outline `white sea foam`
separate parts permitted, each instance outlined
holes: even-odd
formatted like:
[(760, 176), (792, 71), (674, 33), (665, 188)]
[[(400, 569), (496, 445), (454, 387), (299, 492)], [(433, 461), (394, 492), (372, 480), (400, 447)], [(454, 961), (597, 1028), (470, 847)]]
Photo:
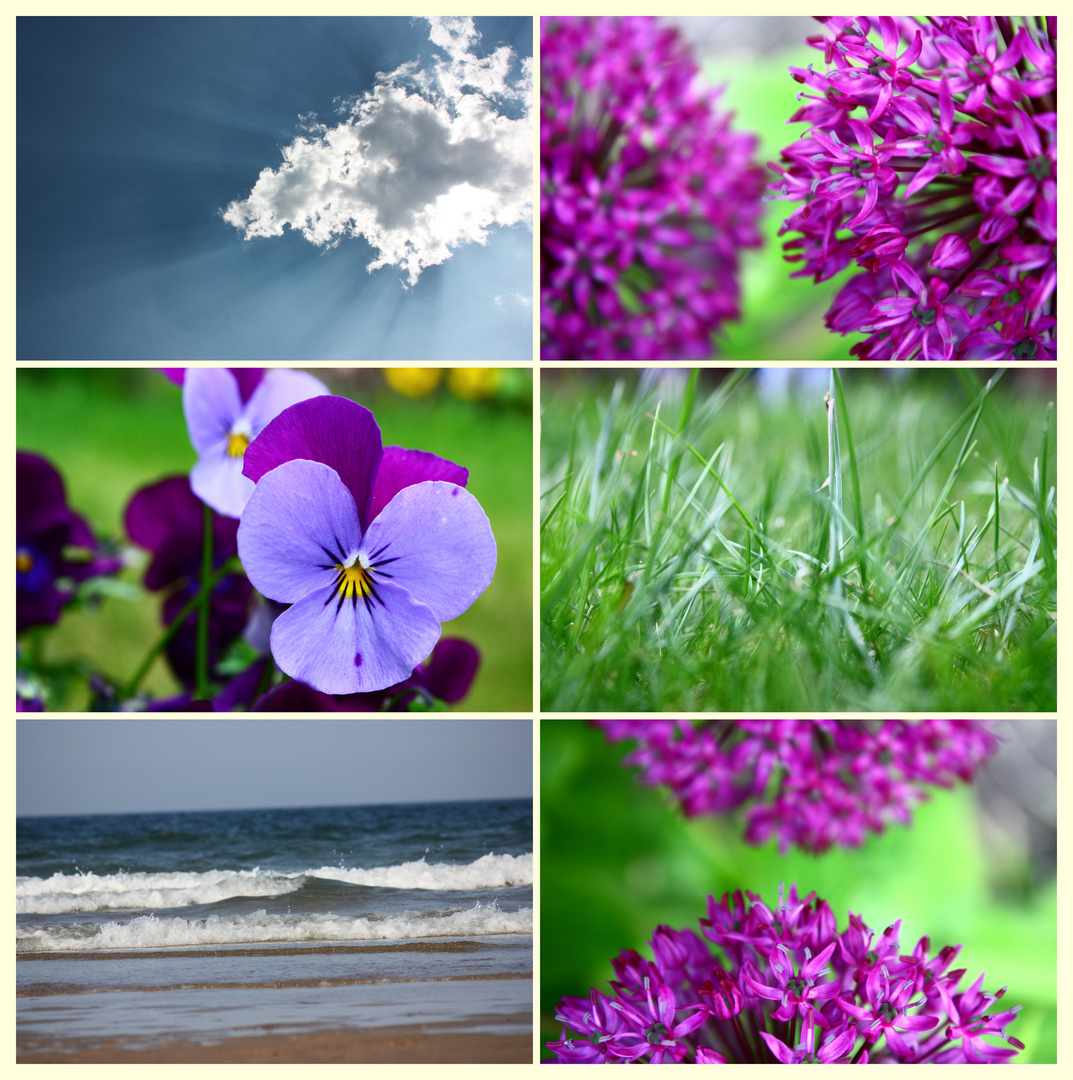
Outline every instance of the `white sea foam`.
[(88, 927), (59, 926), (17, 927), (16, 952), (157, 948), (167, 946), (190, 946), (320, 941), (374, 941), (532, 933), (532, 908), (501, 912), (494, 901), (465, 910), (449, 912), (409, 913), (383, 918), (350, 918), (333, 914), (269, 915), (263, 909), (247, 915), (213, 916), (204, 919), (158, 918), (153, 915), (139, 916), (126, 923), (104, 922)]
[(359, 868), (325, 867), (294, 873), (260, 870), (154, 873), (139, 872), (98, 875), (93, 873), (55, 874), (48, 878), (22, 877), (16, 878), (16, 912), (26, 914), (52, 914), (117, 910), (156, 910), (212, 903), (236, 897), (275, 897), (299, 890), (306, 879), (315, 878), (366, 886), (429, 890), (479, 890), (531, 885), (533, 881), (533, 857), (531, 853), (518, 856), (487, 854), (466, 865), (428, 863), (423, 859), (394, 866), (365, 869)]
[(466, 890), (503, 888), (531, 885), (533, 881), (533, 857), (531, 852), (520, 856), (487, 854), (467, 865), (429, 863), (424, 859), (393, 866), (367, 869), (330, 867), (307, 871), (310, 875), (358, 885), (407, 889), (436, 890)]
[(16, 913), (51, 914), (113, 910), (149, 910), (212, 903), (240, 896), (263, 897), (283, 895), (301, 888), (303, 875), (264, 871), (257, 868), (247, 871), (225, 871), (157, 873), (123, 873), (99, 875), (93, 873), (55, 874), (46, 879), (32, 877), (16, 878)]

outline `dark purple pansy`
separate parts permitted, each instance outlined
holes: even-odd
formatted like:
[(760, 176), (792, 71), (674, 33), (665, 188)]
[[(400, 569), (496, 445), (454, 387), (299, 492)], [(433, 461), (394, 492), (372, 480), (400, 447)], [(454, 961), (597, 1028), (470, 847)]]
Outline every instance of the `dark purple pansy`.
[[(125, 512), (125, 527), (131, 541), (153, 554), (143, 582), (151, 590), (171, 590), (163, 604), (162, 619), (167, 626), (199, 590), (204, 541), (204, 504), (192, 493), (187, 476), (169, 477), (135, 492)], [(248, 619), (252, 589), (242, 574), (227, 574), (212, 592), (209, 620), (209, 657), (210, 671), (229, 646), (242, 632)], [(197, 612), (191, 614), (167, 646), (167, 657), (177, 677), (184, 685), (193, 686), (196, 679)], [(237, 520), (213, 514), (213, 562), (216, 567), (237, 554)]]
[(41, 456), (26, 452), (16, 452), (16, 628), (18, 633), (31, 626), (54, 624), (73, 594), (70, 584), (117, 571), (121, 564), (115, 559), (98, 555), (98, 544), (85, 520), (68, 508), (62, 478), (54, 466)]
[(486, 514), (464, 487), (467, 471), (434, 455), (393, 448), (383, 451), (379, 429), (368, 409), (341, 397), (316, 397), (287, 408), (251, 444), (245, 456), (243, 473), (256, 483), (238, 529), (239, 554), (252, 583), (268, 598), (291, 605), (274, 623), (270, 639), (273, 656), (282, 671), (326, 694), (351, 694), (383, 690), (407, 679), (440, 638), (441, 623), (462, 614), (488, 586), (496, 567), (496, 546)]

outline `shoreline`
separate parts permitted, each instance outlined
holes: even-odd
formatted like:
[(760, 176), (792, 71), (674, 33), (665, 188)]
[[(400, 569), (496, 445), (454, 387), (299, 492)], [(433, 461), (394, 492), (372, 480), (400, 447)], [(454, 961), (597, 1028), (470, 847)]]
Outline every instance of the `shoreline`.
[(81, 986), (33, 984), (16, 990), (16, 998), (93, 994), (168, 992), (176, 990), (226, 990), (345, 987), (354, 986), (373, 986), (436, 982), (460, 982), (498, 980), (532, 980), (532, 972), (494, 972), (488, 973), (402, 978), (321, 978), (313, 977), (301, 979), (236, 982), (184, 982), (180, 984), (154, 985), (132, 987), (124, 986), (88, 989)]
[(258, 945), (212, 945), (196, 946), (180, 945), (168, 948), (137, 949), (133, 948), (65, 950), (61, 949), (16, 949), (16, 962), (24, 960), (93, 960), (228, 957), (332, 955), (387, 953), (450, 953), (471, 952), (489, 949), (532, 949), (532, 936), (527, 934), (502, 936), (525, 937), (525, 941), (506, 941), (459, 939), (425, 941), (417, 940), (395, 943), (296, 945), (268, 942)]
[(234, 1036), (209, 1045), (175, 1038), (149, 1047), (131, 1047), (121, 1036), (107, 1041), (80, 1039), (41, 1039), (41, 1045), (32, 1049), (16, 1045), (16, 1063), (124, 1064), (128, 1063), (175, 1064), (361, 1063), (456, 1064), (533, 1064), (533, 1034), (497, 1034), (426, 1030), (424, 1025), (381, 1030), (333, 1028), (294, 1033)]

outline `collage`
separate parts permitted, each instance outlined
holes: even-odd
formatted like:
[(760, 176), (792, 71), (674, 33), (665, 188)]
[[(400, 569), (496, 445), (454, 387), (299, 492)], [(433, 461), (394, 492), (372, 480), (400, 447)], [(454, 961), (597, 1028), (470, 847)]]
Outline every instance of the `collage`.
[(1064, 402), (1057, 391), (1057, 17), (746, 14), (332, 14), (21, 15), (10, 18), (16, 87), (14, 380), (16, 578), (15, 763), (15, 1065), (397, 1065), (440, 1070), (490, 1064), (515, 1077), (540, 1064), (1057, 1064), (1060, 859), (1057, 483)]

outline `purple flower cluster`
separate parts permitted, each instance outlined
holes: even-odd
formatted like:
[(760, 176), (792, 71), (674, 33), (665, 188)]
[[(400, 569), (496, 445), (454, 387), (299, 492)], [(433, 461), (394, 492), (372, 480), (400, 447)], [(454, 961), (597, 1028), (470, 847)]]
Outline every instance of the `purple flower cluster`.
[(669, 786), (688, 816), (726, 813), (745, 806), (745, 840), (758, 845), (775, 836), (783, 852), (793, 845), (819, 853), (833, 846), (859, 846), (869, 831), (879, 833), (891, 822), (909, 823), (911, 808), (928, 797), (922, 785), (952, 786), (956, 780), (971, 781), (975, 772), (999, 746), (986, 721), (954, 720), (816, 720), (592, 720), (611, 741), (635, 739), (639, 746), (626, 757), (625, 764), (642, 768), (641, 783)]
[(786, 898), (780, 885), (777, 911), (770, 910), (755, 893), (726, 894), (719, 903), (710, 895), (700, 931), (658, 926), (650, 943), (653, 961), (627, 950), (615, 960), (611, 997), (593, 988), (587, 997), (564, 997), (555, 1018), (564, 1026), (560, 1040), (547, 1044), (559, 1063), (1000, 1063), (1014, 1057), (1025, 1045), (1004, 1031), (1020, 1010), (997, 1005), (1006, 990), (984, 992), (982, 975), (965, 990), (958, 989), (966, 969), (949, 970), (962, 946), (946, 946), (932, 956), (929, 938), (921, 938), (909, 954), (901, 954), (898, 939), (900, 920), (877, 935), (853, 912), (841, 932), (829, 905), (812, 893), (800, 900), (794, 885)]
[(854, 262), (866, 272), (849, 278), (825, 318), (830, 331), (870, 334), (850, 351), (861, 360), (1053, 360), (1056, 353), (1057, 203), (1056, 18), (926, 17), (821, 17), (828, 31), (807, 41), (824, 55), (824, 70), (791, 68), (803, 104), (790, 120), (810, 125), (804, 137), (783, 151), (777, 198), (804, 202), (784, 223), (780, 234), (800, 233), (784, 244), (787, 259), (802, 264), (794, 274), (823, 282)]
[(541, 23), (541, 357), (546, 360), (702, 359), (712, 355), (712, 335), (726, 319), (738, 317), (738, 251), (761, 243), (755, 227), (764, 174), (753, 162), (754, 138), (731, 131), (729, 116), (716, 110), (716, 91), (696, 89), (697, 67), (677, 31), (646, 17), (543, 17)]

